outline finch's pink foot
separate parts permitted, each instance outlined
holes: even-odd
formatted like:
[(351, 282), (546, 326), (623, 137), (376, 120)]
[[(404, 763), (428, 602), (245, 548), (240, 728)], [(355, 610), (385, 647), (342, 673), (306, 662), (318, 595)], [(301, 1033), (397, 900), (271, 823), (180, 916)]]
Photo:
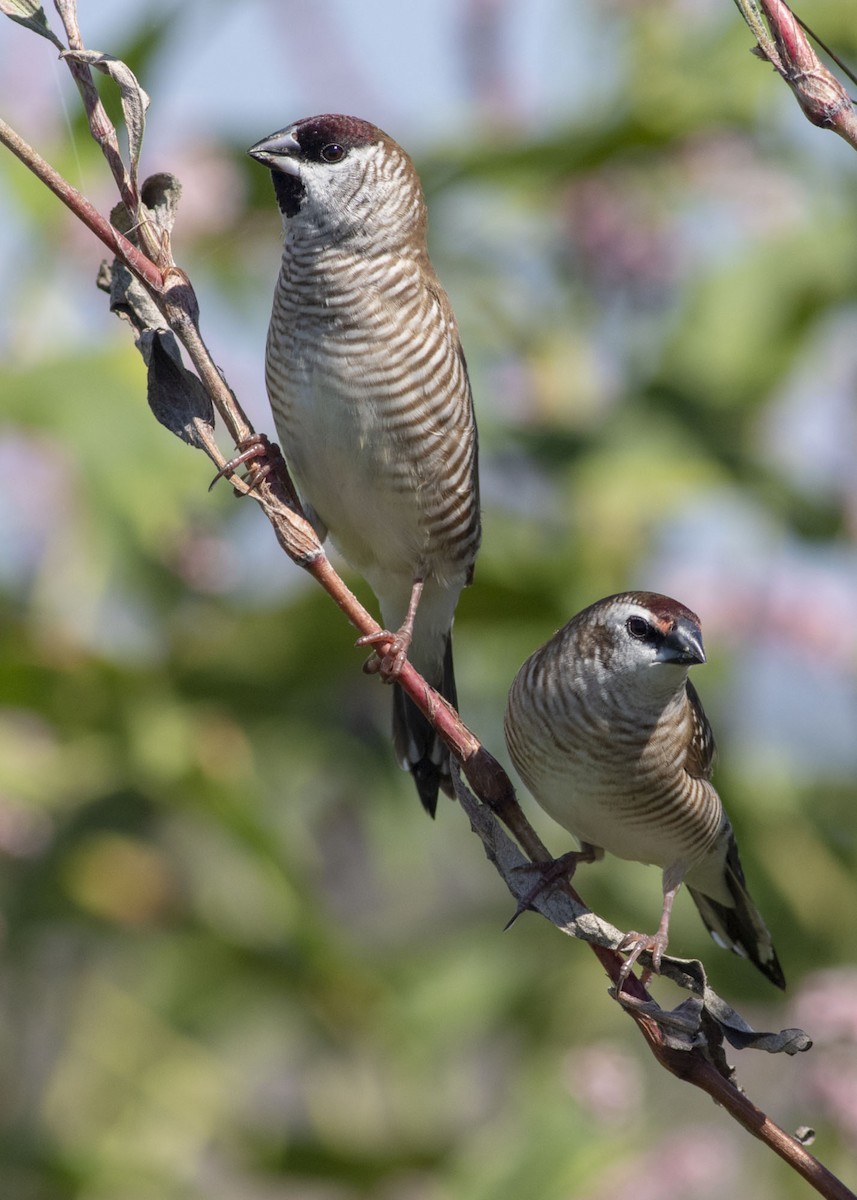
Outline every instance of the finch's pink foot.
[(666, 933), (661, 931), (653, 935), (647, 935), (632, 931), (625, 935), (618, 947), (619, 952), (629, 954), (622, 967), (617, 986), (617, 992), (621, 991), (624, 982), (631, 973), (641, 954), (648, 952), (652, 957), (652, 966), (644, 970), (642, 980), (644, 986), (653, 973), (659, 975), (663, 955), (666, 950), (668, 942)]
[(411, 641), (411, 632), (404, 629), (395, 634), (385, 630), (360, 637), (356, 642), (356, 646), (385, 646), (383, 652), (374, 653), (364, 665), (363, 669), (366, 674), (380, 674), (385, 683), (393, 683), (401, 672), (406, 660)]
[(285, 465), (282, 454), (278, 446), (270, 441), (265, 434), (254, 434), (238, 443), (239, 453), (222, 466), (210, 484), (209, 491), (223, 477), (232, 474), (241, 464), (253, 464), (244, 479), (245, 484), (252, 490), (269, 475)]
[(384, 650), (373, 655), (364, 665), (364, 672), (368, 674), (380, 674), (385, 683), (394, 683), (405, 663), (412, 640), (416, 615), (423, 587), (423, 579), (419, 577), (413, 581), (407, 613), (404, 621), (398, 631), (394, 634), (384, 630), (362, 636), (357, 641), (356, 646), (385, 646)]

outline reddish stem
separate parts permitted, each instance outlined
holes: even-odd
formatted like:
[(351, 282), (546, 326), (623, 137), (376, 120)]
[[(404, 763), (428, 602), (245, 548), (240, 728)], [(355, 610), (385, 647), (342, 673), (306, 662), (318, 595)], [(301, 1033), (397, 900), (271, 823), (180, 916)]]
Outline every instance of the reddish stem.
[(163, 285), (163, 277), (161, 271), (129, 241), (82, 195), (8, 125), (0, 119), (0, 142), (8, 147), (103, 243), (111, 252), (122, 260), (136, 275), (156, 292), (161, 292)]

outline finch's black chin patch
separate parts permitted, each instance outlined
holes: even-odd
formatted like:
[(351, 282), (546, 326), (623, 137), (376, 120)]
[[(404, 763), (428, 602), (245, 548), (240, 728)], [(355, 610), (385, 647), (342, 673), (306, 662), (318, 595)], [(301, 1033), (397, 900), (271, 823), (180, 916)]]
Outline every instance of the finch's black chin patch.
[(287, 174), (273, 168), (271, 173), (278, 206), (286, 218), (294, 217), (298, 212), (306, 194), (304, 185), (299, 175)]

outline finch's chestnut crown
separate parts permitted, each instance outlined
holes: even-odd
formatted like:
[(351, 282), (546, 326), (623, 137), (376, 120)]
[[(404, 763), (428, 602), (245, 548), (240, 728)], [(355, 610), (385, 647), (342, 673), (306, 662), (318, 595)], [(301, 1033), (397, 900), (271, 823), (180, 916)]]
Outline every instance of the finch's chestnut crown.
[(359, 118), (338, 114), (326, 114), (300, 120), (293, 125), (290, 131), (300, 145), (300, 153), (309, 161), (339, 162), (353, 149), (384, 140), (386, 136), (376, 126)]
[(300, 120), (285, 128), (267, 136), (248, 150), (248, 154), (273, 170), (284, 170), (290, 174), (299, 174), (298, 161), (337, 163), (342, 160), (352, 149), (384, 140), (386, 135), (374, 125), (357, 118), (336, 114), (326, 114)]

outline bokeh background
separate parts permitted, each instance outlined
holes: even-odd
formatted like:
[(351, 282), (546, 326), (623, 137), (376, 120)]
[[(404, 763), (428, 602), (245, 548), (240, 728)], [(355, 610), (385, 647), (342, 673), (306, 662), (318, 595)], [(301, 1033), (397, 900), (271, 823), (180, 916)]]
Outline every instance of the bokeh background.
[[(128, 335), (93, 284), (102, 251), (6, 152), (0, 156), (0, 1195), (15, 1200), (446, 1200), (647, 1197), (804, 1196), (808, 1188), (704, 1098), (656, 1069), (590, 953), (530, 914), (503, 934), (512, 904), (458, 810), (444, 803), (433, 826), (392, 760), (387, 691), (362, 675), (352, 633), (329, 601), (280, 554), (262, 514), (223, 486), (207, 494), (211, 465), (158, 427), (146, 409), (144, 372)], [(857, 893), (857, 552), (857, 156), (842, 142), (807, 125), (727, 0), (623, 0), (249, 0), (245, 3), (81, 3), (86, 44), (127, 59), (152, 97), (143, 171), (174, 170), (185, 184), (175, 249), (196, 284), (211, 350), (258, 427), (269, 430), (261, 362), (281, 229), (267, 177), (243, 152), (264, 134), (313, 111), (349, 111), (382, 125), (413, 153), (429, 195), (432, 256), (458, 313), (481, 425), (485, 537), (474, 586), (460, 602), (455, 642), (463, 717), (505, 762), (500, 715), (519, 663), (576, 610), (608, 592), (642, 586), (672, 593), (702, 615), (710, 663), (695, 676), (721, 745), (717, 782), (735, 823), (752, 889), (771, 926), (790, 985), (784, 998), (748, 965), (714, 947), (684, 896), (672, 924), (674, 951), (705, 956), (715, 986), (760, 1028), (806, 1027), (816, 1047), (798, 1060), (734, 1054), (748, 1093), (784, 1127), (815, 1126), (818, 1154), (857, 1186)], [(0, 24), (0, 113), (106, 212), (114, 201), (106, 169), (86, 136), (75, 92), (49, 43), (6, 21)], [(659, 912), (659, 873), (610, 860), (579, 876), (584, 897), (618, 926), (652, 928)], [(857, 60), (857, 35), (850, 6), (817, 0), (810, 20), (844, 57)], [(566, 834), (533, 816), (555, 853), (570, 848)]]

